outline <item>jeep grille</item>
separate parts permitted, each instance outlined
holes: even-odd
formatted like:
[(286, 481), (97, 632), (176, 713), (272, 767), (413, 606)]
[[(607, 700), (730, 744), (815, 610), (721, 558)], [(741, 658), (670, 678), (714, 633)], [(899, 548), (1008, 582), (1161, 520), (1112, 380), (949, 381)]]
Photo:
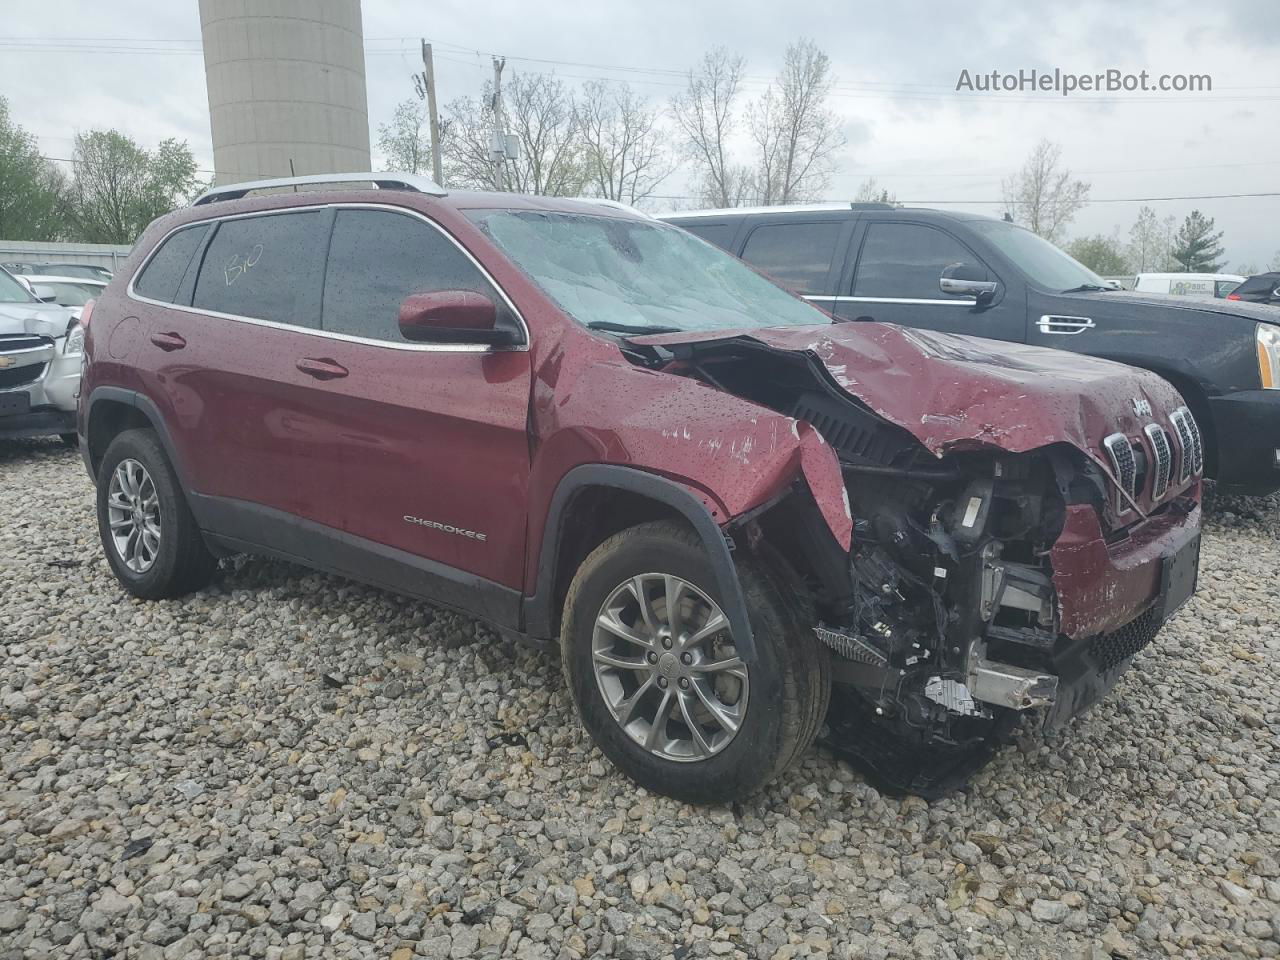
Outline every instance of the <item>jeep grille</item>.
[(1151, 423), (1146, 426), (1145, 432), (1153, 452), (1155, 460), (1152, 484), (1152, 498), (1158, 500), (1167, 492), (1172, 472), (1172, 446), (1167, 433), (1159, 424)]
[[(1131, 498), (1135, 496), (1136, 490), (1137, 465), (1133, 450), (1127, 437), (1122, 433), (1116, 433), (1105, 438), (1102, 443), (1109, 455), (1117, 479), (1121, 487)], [(1117, 504), (1117, 511), (1124, 514), (1129, 508), (1128, 503), (1122, 499)]]

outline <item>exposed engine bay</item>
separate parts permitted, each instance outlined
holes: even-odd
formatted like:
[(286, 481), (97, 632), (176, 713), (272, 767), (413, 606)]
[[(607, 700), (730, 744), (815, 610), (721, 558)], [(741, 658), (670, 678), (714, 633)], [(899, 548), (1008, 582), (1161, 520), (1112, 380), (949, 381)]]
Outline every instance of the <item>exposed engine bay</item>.
[(793, 489), (729, 526), (734, 535), (781, 552), (805, 579), (816, 613), (815, 633), (831, 652), (834, 691), (825, 744), (854, 761), (887, 789), (933, 796), (953, 790), (986, 763), (999, 743), (1029, 710), (1039, 715), (1048, 729), (1056, 728), (1103, 696), (1164, 620), (1160, 609), (1138, 618), (1119, 652), (1099, 655), (1097, 639), (1063, 635), (1050, 552), (1062, 533), (1069, 505), (1089, 505), (1117, 538), (1126, 535), (1114, 515), (1115, 494), (1111, 480), (1086, 453), (1065, 442), (1013, 454), (990, 443), (935, 456), (905, 429), (887, 421), (840, 387), (818, 358), (804, 353), (780, 353), (746, 338), (637, 348), (633, 361), (679, 373), (810, 424), (833, 449), (840, 463), (854, 528), (850, 551), (835, 541), (806, 490)]

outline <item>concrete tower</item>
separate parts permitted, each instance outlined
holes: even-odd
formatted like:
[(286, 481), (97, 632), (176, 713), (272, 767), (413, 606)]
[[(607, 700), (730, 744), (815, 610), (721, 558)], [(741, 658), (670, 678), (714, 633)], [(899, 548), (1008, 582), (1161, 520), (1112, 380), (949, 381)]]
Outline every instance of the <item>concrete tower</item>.
[(215, 184), (273, 177), (370, 170), (371, 163), (360, 0), (199, 0), (215, 168)]

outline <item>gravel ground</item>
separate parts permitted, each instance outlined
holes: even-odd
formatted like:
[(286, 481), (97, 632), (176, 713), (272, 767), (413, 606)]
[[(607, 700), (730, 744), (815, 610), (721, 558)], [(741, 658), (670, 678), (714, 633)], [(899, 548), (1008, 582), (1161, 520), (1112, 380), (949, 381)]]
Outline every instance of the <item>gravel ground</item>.
[(698, 809), (646, 794), (614, 772), (579, 729), (552, 657), (510, 645), (469, 619), (273, 561), (238, 560), (211, 589), (179, 602), (145, 603), (126, 598), (100, 556), (89, 485), (76, 455), (50, 442), (0, 445), (0, 960), (40, 957), (519, 958), (640, 957), (1179, 957), (1280, 955), (1280, 694), (1280, 506), (1275, 499), (1226, 501), (1207, 533), (1200, 591), (1105, 704), (1051, 743), (1030, 734), (1002, 753), (965, 794), (932, 804), (881, 796), (850, 768), (817, 750), (768, 792), (733, 808)]

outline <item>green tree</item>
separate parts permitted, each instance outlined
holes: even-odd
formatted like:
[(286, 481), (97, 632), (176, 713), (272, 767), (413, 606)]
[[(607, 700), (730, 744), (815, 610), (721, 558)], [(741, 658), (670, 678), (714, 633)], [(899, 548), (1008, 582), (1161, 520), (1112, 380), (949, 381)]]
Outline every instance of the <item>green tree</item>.
[(1217, 273), (1222, 267), (1220, 259), (1223, 253), (1223, 248), (1220, 242), (1224, 232), (1214, 232), (1215, 219), (1203, 216), (1198, 210), (1193, 210), (1184, 221), (1173, 241), (1172, 256), (1185, 272)]
[(1066, 247), (1066, 251), (1078, 261), (1102, 276), (1116, 276), (1131, 273), (1131, 265), (1122, 244), (1118, 238), (1099, 234), (1076, 238)]
[(427, 117), (421, 103), (414, 99), (408, 99), (397, 105), (390, 123), (379, 125), (377, 147), (382, 153), (388, 170), (415, 174), (431, 172), (431, 147)]
[(200, 187), (193, 155), (185, 142), (166, 138), (152, 152), (143, 148), (130, 138), (114, 130), (89, 132), (77, 135), (73, 156), (74, 175), (68, 193), (77, 239), (88, 242), (132, 243), (152, 220), (186, 203)]
[(41, 157), (36, 139), (11, 120), (7, 99), (0, 97), (0, 238), (8, 240), (45, 241), (57, 240), (66, 233), (63, 196), (66, 188), (65, 178), (53, 164)]

